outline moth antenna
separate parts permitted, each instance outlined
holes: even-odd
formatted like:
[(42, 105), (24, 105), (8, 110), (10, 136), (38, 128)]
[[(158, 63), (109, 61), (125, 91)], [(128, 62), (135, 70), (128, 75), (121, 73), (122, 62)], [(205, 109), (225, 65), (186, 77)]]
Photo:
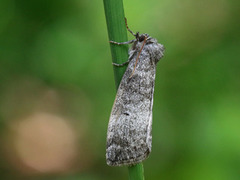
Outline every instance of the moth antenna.
[(136, 37), (136, 34), (131, 31), (128, 26), (127, 22), (127, 18), (125, 16), (125, 24), (127, 29), (132, 35)]
[(132, 73), (130, 77), (129, 77), (130, 79), (133, 75), (136, 68), (137, 63), (143, 48), (146, 42), (147, 37), (145, 35), (144, 40), (142, 46), (140, 50), (136, 59), (136, 62)]

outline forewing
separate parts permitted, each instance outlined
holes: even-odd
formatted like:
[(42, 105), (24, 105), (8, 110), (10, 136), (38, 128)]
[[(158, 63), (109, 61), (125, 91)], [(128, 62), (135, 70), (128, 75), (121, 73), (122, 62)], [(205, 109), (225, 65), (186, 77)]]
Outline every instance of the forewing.
[(110, 118), (108, 127), (107, 144), (107, 153), (106, 151), (107, 164), (112, 166), (129, 165), (135, 164), (140, 162), (146, 158), (149, 154), (151, 150), (151, 144), (152, 138), (151, 134), (152, 118), (152, 110), (155, 74), (155, 65), (152, 64), (149, 56), (144, 56), (144, 60), (140, 55), (139, 63), (132, 77), (130, 78), (133, 68), (135, 61), (131, 61), (123, 77), (121, 82), (115, 99)]

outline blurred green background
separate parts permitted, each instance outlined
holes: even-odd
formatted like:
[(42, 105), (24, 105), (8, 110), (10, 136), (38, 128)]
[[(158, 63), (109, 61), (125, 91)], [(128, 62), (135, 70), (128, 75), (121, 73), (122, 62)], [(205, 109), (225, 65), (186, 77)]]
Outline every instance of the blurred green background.
[[(107, 125), (115, 94), (115, 89), (112, 65), (103, 6), (103, 2), (98, 0), (87, 1), (67, 0), (34, 0), (0, 0), (0, 179), (67, 180), (79, 179), (88, 180), (128, 179), (127, 168), (107, 167), (105, 160), (105, 149)], [(147, 33), (156, 38), (166, 47), (165, 57), (158, 63), (156, 81), (153, 116), (153, 146), (151, 156), (144, 162), (145, 180), (240, 180), (240, 44), (239, 1), (231, 0), (198, 0), (169, 1), (165, 0), (131, 1), (124, 0), (125, 14), (128, 19), (129, 26), (134, 32)], [(134, 38), (129, 34), (129, 40)]]

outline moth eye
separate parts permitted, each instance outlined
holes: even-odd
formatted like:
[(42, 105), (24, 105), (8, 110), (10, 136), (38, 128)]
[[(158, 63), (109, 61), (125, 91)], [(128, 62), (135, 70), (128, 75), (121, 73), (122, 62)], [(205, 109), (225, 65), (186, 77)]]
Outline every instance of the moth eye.
[(145, 35), (144, 37), (143, 35), (139, 37), (139, 41), (141, 42), (145, 39)]
[(130, 114), (126, 112), (125, 112), (122, 114), (129, 116)]

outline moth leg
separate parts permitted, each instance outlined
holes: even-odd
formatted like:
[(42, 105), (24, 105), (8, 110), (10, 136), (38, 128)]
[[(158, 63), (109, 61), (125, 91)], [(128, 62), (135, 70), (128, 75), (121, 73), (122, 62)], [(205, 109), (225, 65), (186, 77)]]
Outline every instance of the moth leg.
[(113, 63), (112, 63), (114, 66), (121, 67), (129, 63), (129, 60), (121, 64)]
[(136, 39), (131, 40), (126, 42), (121, 42), (109, 41), (110, 43), (120, 45), (126, 44), (130, 44), (136, 41)]
[(125, 62), (121, 64), (113, 63), (112, 63), (114, 66), (121, 67), (129, 63), (133, 58), (135, 54), (134, 52), (129, 58), (128, 61)]

